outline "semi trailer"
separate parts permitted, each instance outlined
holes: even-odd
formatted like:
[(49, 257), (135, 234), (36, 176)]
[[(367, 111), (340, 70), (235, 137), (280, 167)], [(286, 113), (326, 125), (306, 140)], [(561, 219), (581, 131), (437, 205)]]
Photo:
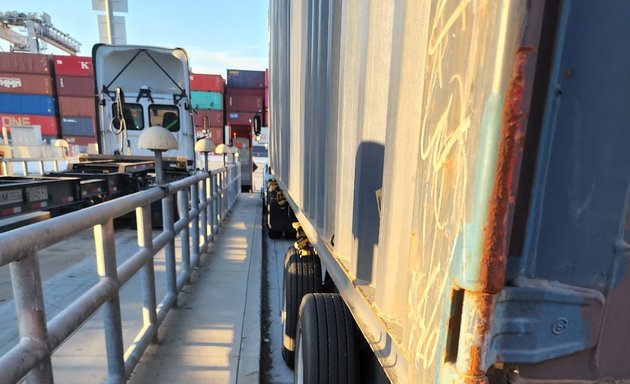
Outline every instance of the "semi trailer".
[(522, 0), (477, 1), (455, 0), (410, 1), (314, 0), (310, 2), (270, 0), (270, 191), (281, 195), (294, 215), (297, 240), (286, 252), (283, 290), (283, 356), (301, 383), (630, 383), (630, 321), (628, 219), (630, 195), (630, 116), (627, 104), (630, 99), (630, 52), (623, 36), (630, 36), (630, 3), (622, 1)]

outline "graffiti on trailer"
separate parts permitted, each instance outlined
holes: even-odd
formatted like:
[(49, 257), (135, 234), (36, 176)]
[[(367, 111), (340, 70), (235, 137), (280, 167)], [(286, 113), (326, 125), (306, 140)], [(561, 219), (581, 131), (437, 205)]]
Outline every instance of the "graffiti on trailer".
[[(470, 1), (461, 1), (440, 0), (432, 11), (428, 42), (422, 112), (419, 170), (423, 183), (419, 187), (419, 210), (416, 214), (416, 238), (412, 243), (411, 274), (411, 289), (408, 297), (409, 351), (413, 357), (415, 376), (428, 380), (432, 376), (440, 339), (443, 298), (450, 287), (448, 277), (457, 237), (464, 223), (466, 211), (465, 201), (468, 179), (468, 162), (466, 148), (471, 119), (468, 103), (473, 88), (471, 84), (476, 68), (465, 60), (474, 49), (474, 41), (466, 41), (467, 47), (461, 55), (454, 51), (459, 51), (463, 42), (456, 39), (463, 35), (470, 38), (468, 18), (471, 12)], [(451, 58), (456, 54), (462, 58), (462, 63)]]

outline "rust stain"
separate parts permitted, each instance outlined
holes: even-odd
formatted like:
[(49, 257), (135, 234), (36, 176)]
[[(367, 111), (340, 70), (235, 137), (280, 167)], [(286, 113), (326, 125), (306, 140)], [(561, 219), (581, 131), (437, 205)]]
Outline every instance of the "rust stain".
[(480, 285), (483, 293), (497, 293), (503, 286), (507, 256), (507, 241), (511, 226), (511, 208), (514, 203), (517, 190), (517, 174), (522, 156), (526, 126), (523, 122), (526, 114), (523, 110), (524, 104), (523, 95), (528, 75), (524, 72), (529, 59), (533, 59), (530, 54), (537, 52), (534, 48), (525, 46), (518, 49), (516, 53), (516, 58), (506, 94), (502, 123), (501, 139), (497, 157), (497, 165), (494, 184), (489, 205), (487, 225), (484, 229), (482, 248)]

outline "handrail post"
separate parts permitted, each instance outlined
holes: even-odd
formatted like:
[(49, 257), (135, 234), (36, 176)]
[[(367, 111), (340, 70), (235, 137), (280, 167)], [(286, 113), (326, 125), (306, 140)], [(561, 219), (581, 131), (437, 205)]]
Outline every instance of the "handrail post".
[[(156, 303), (155, 272), (154, 271), (154, 260), (152, 256), (142, 269), (143, 300), (144, 304), (143, 313), (143, 322), (144, 326), (154, 326), (156, 331), (152, 339), (153, 345), (158, 343)], [(147, 249), (153, 253), (152, 227), (151, 218), (151, 205), (136, 208), (136, 218), (137, 226), (138, 246)]]
[(199, 191), (199, 181), (197, 181), (191, 185), (191, 195), (192, 201), (191, 206), (193, 211), (198, 213), (193, 217), (191, 230), (192, 242), (192, 256), (190, 265), (195, 267), (199, 265), (200, 259), (200, 220), (202, 230), (204, 245), (206, 241), (206, 227), (205, 211), (199, 211), (200, 192)]
[(170, 191), (167, 190), (167, 195), (162, 200), (162, 208), (163, 230), (171, 233), (172, 238), (165, 247), (165, 262), (167, 285), (168, 292), (176, 298), (173, 303), (173, 307), (177, 307), (177, 280), (175, 256), (175, 241), (174, 218), (173, 196), (172, 196)]
[(205, 194), (205, 200), (207, 204), (206, 209), (207, 222), (208, 230), (207, 232), (208, 236), (208, 242), (214, 242), (215, 229), (214, 224), (214, 192), (213, 183), (214, 177), (210, 171), (208, 178), (204, 180)]
[[(47, 337), (46, 318), (37, 250), (33, 247), (25, 258), (10, 264), (10, 268), (20, 339), (28, 338), (36, 341), (40, 347), (48, 350), (47, 343)], [(27, 376), (27, 383), (53, 383), (52, 367), (49, 350), (39, 364), (31, 370)]]
[[(109, 301), (104, 304), (103, 311), (104, 319), (103, 317), (107, 355), (107, 361), (109, 377), (108, 383), (113, 384), (123, 383), (127, 380), (125, 376), (124, 355), (120, 302), (118, 290)], [(113, 281), (119, 290), (114, 234), (113, 219), (109, 218), (104, 224), (94, 226), (94, 235), (96, 251), (97, 269), (98, 274), (101, 280), (108, 280)]]
[(213, 207), (212, 217), (213, 225), (213, 238), (218, 233), (219, 221), (219, 200), (218, 185), (219, 173), (213, 174), (211, 185), (212, 185)]
[[(190, 233), (189, 224), (187, 223), (186, 224), (181, 231), (180, 236), (182, 269), (185, 275), (189, 277), (190, 271), (190, 257), (191, 253), (190, 244)], [(188, 190), (181, 190), (177, 192), (177, 202), (180, 219), (183, 219), (186, 223), (189, 218)], [(184, 280), (188, 281), (188, 277)]]

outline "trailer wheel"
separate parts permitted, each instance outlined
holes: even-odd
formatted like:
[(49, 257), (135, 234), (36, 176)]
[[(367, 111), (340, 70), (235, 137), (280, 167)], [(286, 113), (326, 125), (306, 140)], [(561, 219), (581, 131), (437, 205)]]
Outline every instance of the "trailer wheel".
[(295, 383), (303, 384), (358, 383), (358, 353), (355, 338), (355, 322), (339, 294), (309, 294), (304, 297), (301, 305), (297, 335), (297, 350), (295, 362)]
[(281, 231), (277, 231), (269, 229), (268, 230), (268, 236), (273, 239), (278, 239), (282, 237), (283, 236), (283, 232)]
[(319, 258), (316, 254), (312, 253), (305, 256), (301, 255), (294, 247), (289, 247), (285, 255), (283, 279), (282, 312), (281, 318), (283, 339), (282, 342), (282, 356), (287, 365), (292, 368), (294, 363), (295, 340), (299, 309), (300, 304), (304, 295), (311, 293), (317, 293), (322, 291), (322, 279), (321, 266)]

